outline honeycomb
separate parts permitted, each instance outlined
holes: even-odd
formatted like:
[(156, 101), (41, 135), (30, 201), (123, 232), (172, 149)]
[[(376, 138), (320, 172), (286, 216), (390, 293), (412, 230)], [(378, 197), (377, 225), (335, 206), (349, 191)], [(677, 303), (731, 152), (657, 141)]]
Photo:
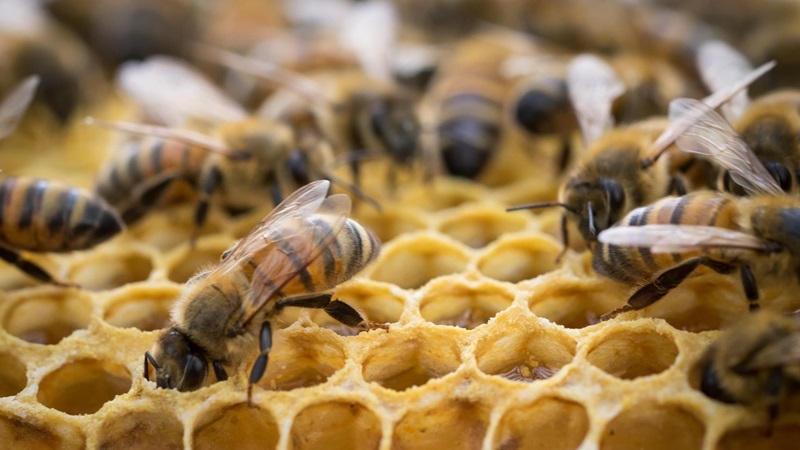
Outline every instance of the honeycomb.
[[(791, 448), (800, 436), (798, 411), (782, 411), (771, 436), (765, 436), (766, 412), (714, 402), (699, 391), (695, 363), (721, 327), (748, 312), (738, 279), (702, 271), (651, 307), (599, 323), (598, 316), (624, 304), (630, 288), (594, 275), (589, 252), (574, 246), (560, 261), (559, 211), (505, 213), (507, 205), (554, 199), (558, 184), (555, 165), (557, 142), (543, 142), (536, 158), (522, 150), (524, 136), (510, 132), (479, 183), (442, 177), (428, 183), (409, 173), (396, 192), (386, 192), (383, 162), (365, 173), (364, 188), (384, 206), (379, 212), (361, 203), (352, 213), (384, 241), (380, 258), (356, 278), (338, 287), (335, 295), (389, 328), (355, 334), (318, 310), (288, 309), (274, 319), (274, 342), (266, 374), (255, 389), (252, 408), (246, 403), (247, 370), (191, 393), (160, 389), (143, 377), (143, 356), (169, 321), (169, 311), (184, 282), (201, 267), (214, 263), (234, 240), (242, 237), (270, 208), (231, 218), (214, 208), (194, 249), (189, 246), (193, 204), (155, 211), (121, 235), (91, 250), (63, 255), (30, 255), (53, 273), (83, 288), (66, 289), (34, 283), (9, 265), (0, 264), (0, 440), (6, 448), (197, 449), (238, 448), (317, 449), (586, 449), (718, 449)], [(5, 173), (54, 178), (90, 189), (99, 166), (117, 144), (111, 133), (76, 123), (55, 134), (47, 114), (34, 108), (17, 134), (0, 144), (0, 165)], [(795, 284), (762, 282), (764, 306), (784, 310), (800, 309)], [(85, 113), (119, 115), (128, 107), (116, 99)]]

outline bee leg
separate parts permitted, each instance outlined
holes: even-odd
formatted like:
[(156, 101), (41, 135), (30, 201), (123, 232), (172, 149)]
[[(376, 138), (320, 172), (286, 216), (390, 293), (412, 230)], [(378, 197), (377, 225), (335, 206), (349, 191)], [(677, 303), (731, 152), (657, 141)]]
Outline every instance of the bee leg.
[(354, 185), (361, 186), (360, 180), (361, 180), (360, 174), (361, 174), (360, 166), (360, 162), (356, 157), (349, 162), (352, 177)]
[(388, 329), (388, 325), (384, 324), (378, 324), (367, 321), (355, 308), (339, 300), (333, 300), (324, 308), (325, 312), (330, 316), (340, 322), (348, 326), (363, 330), (367, 330), (379, 328), (384, 329)]
[(752, 312), (759, 310), (760, 308), (758, 301), (759, 299), (759, 294), (756, 280), (751, 270), (747, 264), (742, 264), (740, 267), (740, 273), (743, 286), (748, 301), (749, 311)]
[(274, 205), (276, 206), (280, 204), (283, 200), (283, 196), (281, 190), (280, 184), (277, 177), (274, 174), (274, 172), (270, 172), (270, 173), (267, 177), (267, 183), (269, 187), (270, 191), (270, 195)]
[(704, 265), (719, 273), (729, 273), (734, 270), (735, 266), (717, 261), (712, 260), (706, 257), (699, 257), (687, 261), (663, 272), (653, 281), (648, 284), (641, 287), (628, 299), (627, 304), (619, 308), (601, 316), (601, 320), (607, 320), (623, 312), (639, 310), (653, 304), (679, 285), (700, 265)]
[(209, 203), (211, 197), (222, 181), (222, 174), (216, 166), (212, 166), (204, 172), (200, 179), (198, 194), (198, 203), (195, 210), (194, 225), (190, 238), (190, 247), (193, 248), (200, 231), (207, 218)]
[(18, 252), (8, 247), (0, 245), (0, 259), (4, 260), (9, 263), (15, 266), (26, 274), (38, 280), (58, 286), (63, 287), (79, 287), (74, 283), (60, 281), (55, 279), (45, 270), (40, 266), (32, 261), (26, 259)]
[(669, 193), (679, 196), (683, 196), (687, 194), (687, 189), (684, 182), (682, 177), (678, 175), (673, 176), (670, 182)]
[(559, 173), (564, 173), (569, 165), (570, 160), (572, 151), (571, 144), (569, 136), (564, 136), (561, 140), (561, 146), (558, 157), (557, 166)]
[(261, 328), (259, 338), (260, 353), (254, 364), (249, 378), (248, 389), (248, 406), (252, 407), (252, 386), (256, 383), (263, 377), (267, 366), (269, 353), (272, 345), (272, 334), (270, 322), (264, 322)]
[(217, 360), (218, 361), (213, 361), (212, 366), (215, 373), (215, 375), (218, 381), (224, 381), (228, 379), (228, 375), (223, 366), (221, 361)]
[(173, 182), (182, 177), (181, 173), (169, 172), (154, 178), (141, 186), (132, 193), (130, 202), (125, 206), (120, 208), (120, 213), (121, 217), (125, 223), (132, 223), (140, 218), (159, 201), (166, 190)]
[(275, 309), (281, 309), (285, 307), (298, 307), (318, 309), (322, 309), (329, 305), (332, 297), (330, 293), (312, 296), (289, 298), (279, 300), (276, 302)]

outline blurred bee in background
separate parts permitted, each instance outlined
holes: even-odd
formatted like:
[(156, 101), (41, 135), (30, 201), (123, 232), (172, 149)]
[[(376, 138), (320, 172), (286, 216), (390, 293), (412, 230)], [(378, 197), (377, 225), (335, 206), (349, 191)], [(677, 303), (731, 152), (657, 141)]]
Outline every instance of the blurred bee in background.
[[(20, 251), (41, 252), (65, 252), (87, 249), (105, 241), (119, 233), (124, 227), (116, 211), (103, 201), (79, 189), (52, 181), (25, 177), (2, 177), (0, 181), (0, 258), (16, 267), (33, 278), (60, 286), (73, 285), (56, 279), (36, 263), (26, 258)], [(39, 82), (38, 76), (31, 76), (21, 83), (0, 103), (0, 140), (13, 132), (33, 98)]]
[(98, 1), (78, 0), (54, 0), (47, 3), (46, 7), (58, 20), (67, 25), (82, 38), (100, 59), (109, 72), (128, 60), (141, 60), (154, 55), (189, 56), (189, 46), (198, 32), (198, 9), (193, 3), (177, 0), (138, 0), (128, 1), (102, 0)]
[[(268, 201), (268, 191), (277, 205), (280, 198), (280, 168), (292, 150), (292, 132), (286, 125), (248, 116), (244, 109), (219, 91), (209, 80), (181, 61), (166, 57), (154, 57), (142, 62), (128, 62), (120, 70), (117, 81), (121, 89), (138, 104), (149, 119), (167, 127), (127, 123), (97, 123), (147, 137), (128, 141), (123, 151), (116, 151), (101, 171), (96, 186), (97, 193), (118, 209), (126, 223), (133, 223), (158, 204), (171, 185), (178, 181), (187, 182), (198, 191), (198, 202), (195, 214), (195, 234), (200, 230), (207, 215), (209, 203), (215, 194), (219, 194), (221, 203), (232, 213), (244, 212)], [(216, 137), (193, 131), (189, 128), (214, 129)]]
[(700, 375), (700, 390), (710, 398), (729, 404), (737, 404), (759, 409), (766, 409), (768, 416), (767, 434), (771, 434), (773, 424), (778, 415), (780, 405), (790, 395), (797, 392), (800, 382), (800, 324), (797, 315), (785, 315), (772, 311), (764, 310), (747, 316), (723, 332), (705, 351), (698, 364)]
[(38, 3), (24, 0), (1, 0), (0, 7), (4, 13), (0, 15), (0, 77), (0, 89), (6, 89), (29, 75), (38, 75), (41, 81), (37, 94), (61, 123), (65, 123), (77, 107), (92, 102), (102, 91), (104, 84), (102, 72), (83, 43), (67, 29), (56, 23)]
[(229, 377), (225, 367), (240, 368), (255, 353), (257, 344), (261, 348), (250, 373), (248, 391), (248, 402), (252, 396), (252, 385), (258, 382), (265, 372), (272, 343), (270, 319), (284, 308), (291, 306), (324, 309), (330, 316), (346, 325), (364, 330), (384, 327), (369, 322), (356, 310), (338, 299), (334, 300), (330, 290), (354, 276), (378, 256), (380, 245), (378, 239), (369, 231), (348, 217), (351, 202), (346, 195), (340, 194), (326, 197), (330, 182), (318, 181), (305, 186), (289, 196), (256, 226), (248, 235), (223, 254), (221, 263), (214, 268), (197, 274), (187, 284), (171, 315), (173, 325), (164, 331), (144, 358), (144, 376), (149, 379), (149, 365), (153, 365), (157, 387), (189, 391), (200, 389), (207, 376), (210, 363), (219, 382)]
[(692, 99), (678, 99), (681, 109), (696, 122), (676, 141), (680, 148), (712, 156), (751, 197), (742, 198), (715, 192), (699, 192), (680, 197), (669, 197), (631, 212), (616, 226), (599, 235), (600, 244), (594, 254), (593, 267), (598, 274), (629, 284), (647, 283), (638, 288), (623, 307), (604, 315), (603, 320), (625, 311), (639, 310), (654, 303), (676, 287), (701, 264), (719, 273), (730, 273), (739, 268), (744, 291), (752, 310), (758, 308), (759, 293), (756, 278), (766, 276), (796, 276), (800, 271), (800, 243), (796, 231), (800, 225), (800, 200), (786, 195), (754, 155), (723, 118), (703, 103)]

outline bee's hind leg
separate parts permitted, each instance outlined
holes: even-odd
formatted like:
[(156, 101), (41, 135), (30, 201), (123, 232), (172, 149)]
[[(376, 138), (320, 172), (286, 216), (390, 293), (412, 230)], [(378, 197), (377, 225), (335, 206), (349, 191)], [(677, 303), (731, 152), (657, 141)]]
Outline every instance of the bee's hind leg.
[(0, 245), (0, 259), (4, 260), (9, 263), (15, 266), (26, 274), (38, 280), (58, 286), (65, 287), (78, 287), (73, 283), (56, 280), (44, 269), (34, 262), (26, 259), (16, 250)]
[(345, 325), (363, 330), (367, 330), (379, 328), (385, 329), (389, 328), (384, 324), (378, 324), (367, 321), (360, 312), (351, 306), (339, 300), (332, 300), (332, 294), (327, 293), (309, 297), (291, 298), (278, 301), (276, 305), (276, 309), (281, 309), (288, 306), (322, 309), (331, 317)]
[(267, 321), (262, 324), (259, 336), (259, 340), (260, 352), (252, 368), (249, 379), (247, 396), (248, 398), (248, 406), (252, 407), (252, 386), (262, 378), (266, 370), (269, 354), (272, 344), (272, 332), (270, 323)]

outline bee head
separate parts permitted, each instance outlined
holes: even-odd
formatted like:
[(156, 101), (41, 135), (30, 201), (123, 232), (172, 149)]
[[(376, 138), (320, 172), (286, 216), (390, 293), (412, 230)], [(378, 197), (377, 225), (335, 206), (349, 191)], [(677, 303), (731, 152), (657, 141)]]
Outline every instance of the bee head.
[(145, 354), (145, 377), (149, 379), (148, 363), (154, 366), (156, 377), (156, 383), (159, 388), (174, 389), (181, 391), (192, 391), (200, 388), (207, 375), (208, 369), (207, 359), (202, 349), (193, 344), (185, 334), (175, 328), (171, 328), (163, 334), (156, 342), (152, 350)]
[(620, 219), (624, 212), (625, 198), (625, 193), (620, 183), (614, 179), (600, 178), (592, 181), (580, 180), (573, 180), (568, 183), (563, 191), (564, 203), (568, 209), (578, 216), (578, 228), (586, 242), (597, 242), (597, 235), (602, 231), (610, 227)]
[(397, 99), (386, 101), (373, 101), (368, 108), (368, 118), (370, 130), (388, 152), (394, 162), (404, 165), (409, 165), (417, 153), (420, 128), (412, 103)]
[(563, 80), (552, 80), (552, 82), (542, 85), (531, 86), (519, 95), (513, 111), (513, 116), (517, 124), (527, 131), (533, 134), (552, 134), (560, 131), (559, 122), (561, 116), (571, 110), (566, 85)]

